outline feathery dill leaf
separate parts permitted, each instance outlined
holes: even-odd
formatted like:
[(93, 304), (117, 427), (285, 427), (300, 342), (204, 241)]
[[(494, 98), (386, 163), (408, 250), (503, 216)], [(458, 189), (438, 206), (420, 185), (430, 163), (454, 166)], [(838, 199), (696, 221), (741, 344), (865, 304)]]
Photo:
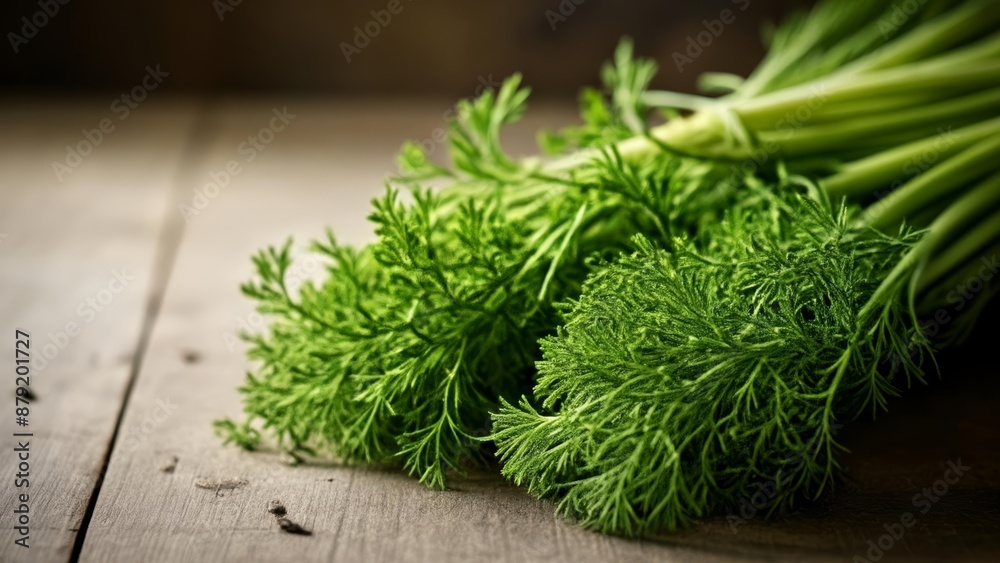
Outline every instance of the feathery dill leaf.
[(626, 139), (636, 134), (642, 134), (647, 130), (646, 117), (649, 110), (643, 99), (644, 94), (657, 71), (658, 66), (654, 60), (635, 57), (632, 41), (624, 37), (617, 47), (613, 60), (605, 63), (601, 70), (601, 79), (608, 96), (596, 88), (588, 87), (582, 90), (579, 99), (580, 112), (583, 124), (564, 128), (559, 131), (542, 130), (538, 136), (540, 146), (549, 154), (558, 154), (572, 150), (603, 147)]
[[(901, 295), (888, 299), (881, 317), (859, 320), (859, 314), (886, 275), (920, 237), (906, 232), (898, 237), (849, 227), (850, 209), (832, 213), (808, 197), (765, 195), (757, 206), (733, 210), (722, 223), (704, 228), (695, 238), (677, 241), (670, 253), (639, 237), (636, 250), (590, 276), (579, 299), (571, 300), (558, 335), (544, 338), (533, 402), (523, 398), (518, 406), (506, 402), (493, 417), (495, 439), (505, 475), (538, 496), (558, 500), (559, 513), (605, 532), (632, 534), (682, 527), (689, 520), (737, 503), (757, 490), (750, 485), (762, 479), (777, 483), (771, 507), (780, 511), (801, 496), (815, 496), (833, 484), (837, 469), (834, 421), (854, 418), (865, 406), (894, 392), (887, 341), (907, 347), (913, 344), (914, 331)], [(918, 362), (907, 357), (901, 371), (919, 377)], [(802, 463), (789, 463), (789, 458), (804, 452)], [(888, 339), (869, 338), (870, 331)]]

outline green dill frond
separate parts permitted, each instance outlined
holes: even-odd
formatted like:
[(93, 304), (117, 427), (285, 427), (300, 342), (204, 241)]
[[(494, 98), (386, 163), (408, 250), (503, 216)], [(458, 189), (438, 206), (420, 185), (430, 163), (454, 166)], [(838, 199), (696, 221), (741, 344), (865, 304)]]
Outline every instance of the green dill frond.
[(526, 103), (530, 90), (520, 87), (521, 77), (516, 74), (505, 80), (498, 91), (488, 89), (475, 100), (461, 100), (456, 107), (456, 115), (449, 124), (449, 146), (452, 160), (456, 169), (478, 179), (506, 181), (515, 181), (521, 177), (522, 166), (510, 159), (503, 151), (500, 144), (500, 134), (503, 127), (520, 119), (526, 107)]
[[(535, 494), (557, 500), (560, 513), (599, 530), (629, 535), (684, 526), (690, 519), (739, 504), (759, 480), (778, 483), (769, 504), (774, 511), (788, 507), (799, 496), (815, 496), (833, 485), (837, 470), (836, 421), (853, 419), (861, 409), (895, 391), (887, 354), (901, 342), (912, 343), (914, 334), (900, 293), (875, 323), (858, 318), (883, 278), (919, 238), (914, 234), (895, 237), (850, 228), (846, 208), (835, 215), (807, 197), (771, 197), (756, 206), (735, 210), (722, 222), (701, 232), (698, 241), (678, 240), (670, 253), (640, 238), (637, 250), (590, 277), (555, 336), (544, 338), (534, 405), (524, 400), (518, 408), (506, 402), (494, 417), (494, 434), (505, 475)], [(908, 361), (905, 372), (919, 376), (918, 364)], [(881, 335), (870, 343), (869, 332)]]
[(543, 130), (539, 135), (539, 145), (546, 153), (555, 154), (585, 148), (601, 148), (645, 132), (647, 128), (647, 115), (649, 110), (644, 101), (644, 93), (658, 70), (655, 60), (634, 57), (632, 40), (626, 38), (621, 40), (615, 52), (613, 60), (605, 63), (601, 71), (604, 92), (594, 88), (584, 88), (580, 94), (579, 105), (583, 124), (567, 127), (557, 132)]
[[(261, 365), (243, 387), (245, 409), (251, 421), (274, 433), (283, 447), (291, 451), (330, 452), (350, 463), (399, 463), (426, 484), (443, 488), (448, 472), (461, 471), (464, 463), (482, 458), (482, 437), (490, 428), (489, 412), (497, 408), (500, 396), (515, 396), (530, 390), (534, 363), (539, 359), (539, 339), (559, 323), (555, 304), (579, 294), (592, 255), (611, 257), (628, 247), (631, 236), (640, 233), (667, 244), (675, 224), (693, 226), (682, 209), (694, 210), (699, 191), (692, 187), (711, 182), (696, 165), (659, 157), (624, 162), (612, 151), (597, 154), (561, 180), (539, 172), (532, 164), (514, 162), (499, 149), (500, 127), (521, 115), (527, 94), (513, 77), (500, 90), (460, 104), (449, 138), (456, 169), (449, 170), (429, 162), (418, 145), (406, 145), (400, 157), (402, 177), (390, 183), (384, 196), (375, 200), (369, 219), (376, 225), (377, 241), (361, 250), (340, 246), (331, 238), (312, 247), (328, 261), (327, 278), (321, 285), (303, 284), (297, 295), (290, 293), (284, 280), (291, 265), (290, 246), (266, 250), (254, 258), (258, 278), (242, 288), (272, 320), (267, 334), (250, 335), (250, 357)], [(449, 178), (452, 184), (439, 191), (422, 188), (422, 181)], [(236, 431), (251, 426), (224, 426), (233, 441), (242, 442)], [(689, 168), (699, 180), (683, 180)]]
[(648, 108), (643, 104), (642, 95), (648, 88), (659, 67), (654, 60), (634, 57), (633, 42), (626, 37), (619, 44), (614, 55), (614, 62), (605, 64), (602, 70), (602, 81), (611, 93), (612, 104), (622, 123), (634, 134), (644, 134), (647, 130), (646, 115)]

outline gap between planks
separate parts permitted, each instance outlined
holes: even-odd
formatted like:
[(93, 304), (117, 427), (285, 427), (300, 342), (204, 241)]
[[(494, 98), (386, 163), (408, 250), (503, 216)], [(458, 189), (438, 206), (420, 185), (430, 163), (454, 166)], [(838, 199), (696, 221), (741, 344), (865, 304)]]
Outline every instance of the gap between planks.
[(77, 531), (70, 557), (70, 563), (76, 563), (79, 559), (108, 468), (142, 363), (164, 296), (183, 233), (182, 219), (175, 211), (173, 204), (175, 196), (192, 180), (194, 164), (200, 160), (203, 149), (208, 145), (213, 131), (212, 123), (208, 117), (210, 113), (210, 103), (206, 101), (197, 105), (192, 111), (194, 118), (182, 152), (164, 211), (165, 215), (157, 241), (149, 291), (147, 297), (139, 336), (130, 366), (125, 388), (115, 419), (115, 424), (101, 463), (100, 470), (89, 498), (83, 518)]

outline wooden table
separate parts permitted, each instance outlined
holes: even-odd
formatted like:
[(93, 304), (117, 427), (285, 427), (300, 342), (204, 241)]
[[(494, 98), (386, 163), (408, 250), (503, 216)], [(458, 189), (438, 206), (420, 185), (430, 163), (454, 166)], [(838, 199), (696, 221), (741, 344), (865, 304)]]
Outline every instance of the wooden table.
[[(553, 517), (553, 507), (502, 481), (495, 470), (474, 474), (446, 492), (430, 491), (398, 471), (343, 467), (331, 461), (289, 468), (275, 452), (248, 453), (220, 445), (210, 426), (216, 417), (240, 414), (239, 386), (247, 368), (242, 344), (232, 344), (238, 330), (256, 320), (237, 286), (251, 276), (250, 253), (294, 235), (300, 247), (330, 224), (344, 242), (362, 243), (372, 236), (365, 219), (369, 199), (378, 194), (402, 138), (432, 138), (448, 105), (304, 100), (211, 101), (150, 99), (123, 121), (101, 100), (68, 103), (7, 100), (0, 108), (0, 306), (5, 366), (13, 366), (15, 328), (31, 332), (33, 355), (52, 356), (30, 381), (35, 395), (28, 428), (15, 427), (13, 369), (6, 381), (0, 464), (4, 469), (0, 511), (0, 561), (566, 561), (702, 561), (767, 560), (850, 561), (866, 552), (904, 512), (915, 512), (916, 521), (884, 556), (889, 559), (990, 561), (1000, 559), (1000, 446), (995, 321), (989, 321), (978, 342), (944, 358), (945, 381), (915, 391), (876, 423), (861, 422), (845, 429), (847, 480), (831, 497), (802, 505), (797, 513), (768, 522), (758, 516), (735, 528), (722, 516), (687, 531), (634, 542), (584, 531)], [(14, 512), (17, 507), (13, 432), (30, 430), (30, 549), (15, 545)], [(951, 460), (971, 467), (925, 515), (913, 508), (913, 497), (942, 478)], [(526, 152), (535, 128), (572, 119), (566, 108), (545, 108), (514, 129), (510, 144)], [(52, 162), (67, 163), (67, 145), (79, 146), (105, 117), (115, 126), (59, 180)], [(250, 162), (246, 142), (285, 108), (294, 116)], [(295, 521), (314, 532), (310, 537), (281, 533), (265, 506), (272, 499), (281, 499)], [(247, 484), (232, 490), (197, 489), (196, 480), (242, 478)], [(240, 169), (218, 193), (204, 187), (228, 167)], [(176, 455), (173, 473), (160, 469)]]

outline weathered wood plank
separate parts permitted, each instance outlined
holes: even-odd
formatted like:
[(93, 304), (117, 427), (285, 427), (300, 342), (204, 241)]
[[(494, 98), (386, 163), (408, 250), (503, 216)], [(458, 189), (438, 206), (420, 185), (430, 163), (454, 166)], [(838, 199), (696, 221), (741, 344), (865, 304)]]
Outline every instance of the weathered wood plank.
[[(753, 516), (734, 533), (726, 518), (717, 518), (685, 532), (639, 542), (586, 532), (554, 518), (552, 505), (533, 499), (488, 471), (472, 476), (447, 492), (430, 491), (402, 474), (322, 463), (293, 468), (282, 465), (274, 453), (251, 454), (220, 446), (209, 425), (218, 416), (239, 414), (238, 387), (246, 367), (241, 347), (231, 348), (227, 339), (252, 318), (250, 305), (235, 288), (250, 275), (249, 255), (264, 245), (279, 243), (292, 232), (300, 243), (332, 224), (343, 241), (367, 241), (370, 228), (364, 221), (368, 199), (381, 191), (381, 180), (402, 137), (427, 137), (438, 126), (441, 110), (399, 111), (387, 106), (327, 106), (290, 102), (287, 109), (298, 115), (253, 162), (244, 162), (238, 144), (269, 122), (272, 107), (260, 104), (235, 105), (215, 114), (219, 134), (192, 176), (198, 189), (235, 158), (243, 171), (187, 225), (162, 309), (149, 344), (85, 543), (82, 560), (195, 561), (495, 561), (731, 561), (749, 558), (844, 561), (865, 553), (868, 542), (911, 507), (912, 496), (941, 477), (949, 459), (963, 458), (975, 467), (885, 555), (889, 558), (989, 560), (998, 547), (997, 475), (1000, 464), (995, 432), (997, 418), (985, 406), (998, 387), (984, 376), (977, 385), (936, 388), (905, 401), (877, 423), (844, 430), (844, 439), (856, 452), (846, 459), (851, 481), (835, 497), (807, 506), (791, 517), (769, 522)], [(307, 537), (282, 533), (266, 506), (274, 498), (283, 501), (291, 519), (314, 533)], [(214, 491), (195, 487), (199, 479), (246, 479), (238, 488)], [(529, 121), (513, 137), (524, 142), (537, 125)], [(193, 193), (185, 188), (173, 204), (192, 203)], [(172, 474), (161, 471), (162, 464), (176, 456), (178, 461)], [(974, 437), (954, 437), (977, 427)], [(980, 368), (983, 376), (996, 374), (994, 368)]]
[[(154, 262), (168, 199), (193, 122), (189, 104), (161, 104), (150, 101), (135, 110), (127, 120), (119, 120), (104, 101), (91, 102), (61, 105), (8, 102), (0, 112), (0, 230), (4, 235), (0, 241), (0, 354), (4, 367), (2, 398), (3, 430), (0, 434), (4, 478), (0, 503), (0, 561), (67, 561), (102, 467), (121, 408), (154, 283)], [(30, 331), (33, 366), (30, 383), (34, 395), (27, 427), (15, 426), (14, 328)], [(60, 183), (51, 163), (66, 160), (66, 145), (85, 141), (81, 129), (93, 130), (106, 117), (116, 124)], [(30, 531), (27, 550), (15, 544), (14, 513), (18, 493), (29, 493)], [(30, 431), (29, 487), (15, 487), (17, 431)]]

